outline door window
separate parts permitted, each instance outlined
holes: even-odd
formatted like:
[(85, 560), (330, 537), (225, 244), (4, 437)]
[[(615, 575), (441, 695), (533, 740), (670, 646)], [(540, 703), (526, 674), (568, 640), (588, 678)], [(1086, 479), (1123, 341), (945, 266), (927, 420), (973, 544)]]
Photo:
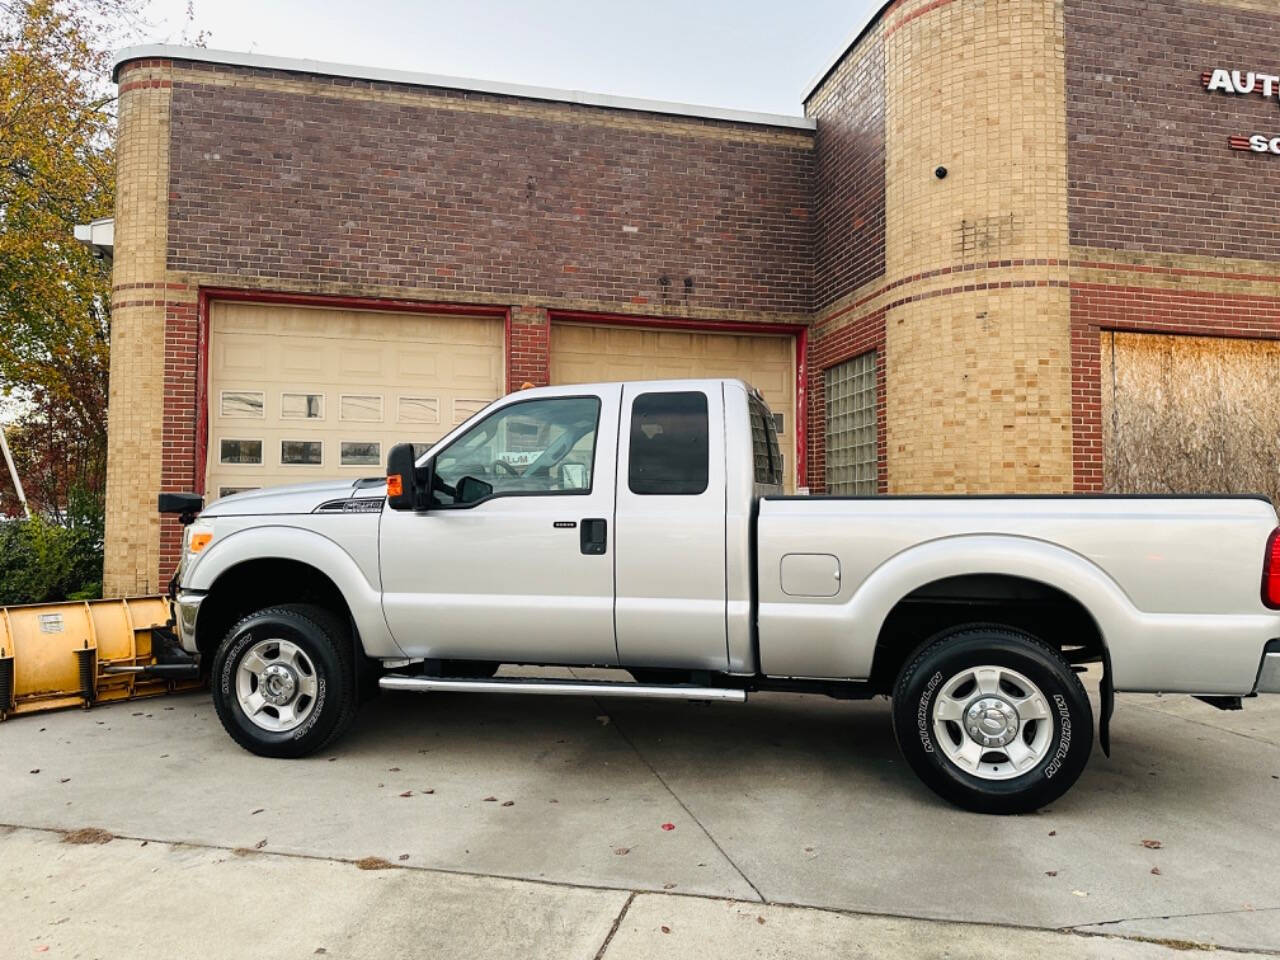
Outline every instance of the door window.
[(593, 397), (539, 399), (514, 403), (491, 414), (461, 435), (436, 457), (433, 503), (440, 506), (462, 506), (497, 496), (520, 495), (583, 495), (591, 492), (600, 401)]
[(707, 490), (709, 467), (709, 420), (706, 394), (699, 392), (671, 392), (667, 393), (648, 393), (637, 396), (632, 405), (628, 482), (632, 493), (643, 495), (697, 495)]

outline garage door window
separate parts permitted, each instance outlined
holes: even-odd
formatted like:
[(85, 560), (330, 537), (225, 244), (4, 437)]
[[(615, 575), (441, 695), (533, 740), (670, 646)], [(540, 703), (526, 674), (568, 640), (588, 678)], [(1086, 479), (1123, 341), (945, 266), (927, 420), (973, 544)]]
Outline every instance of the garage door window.
[(339, 418), (345, 421), (368, 422), (377, 422), (383, 419), (383, 399), (380, 395), (342, 394), (339, 399)]
[(259, 465), (263, 463), (263, 440), (233, 439), (222, 439), (220, 443), (219, 454), (220, 463), (228, 465)]
[(262, 419), (264, 415), (264, 393), (255, 391), (223, 391), (220, 400), (220, 415), (225, 418), (232, 419)]
[(642, 495), (697, 495), (707, 490), (709, 471), (709, 421), (706, 395), (700, 392), (644, 393), (635, 399), (632, 407), (628, 481), (631, 492)]
[(592, 397), (524, 401), (511, 404), (483, 418), (436, 456), (434, 503), (441, 506), (467, 506), (498, 496), (523, 495), (583, 495), (591, 492), (600, 402)]
[(306, 393), (284, 393), (281, 397), (281, 418), (286, 419), (323, 419), (324, 413), (323, 395)]
[(323, 441), (291, 440), (282, 440), (281, 445), (280, 461), (282, 465), (321, 465), (323, 461)]
[(875, 495), (878, 491), (877, 462), (877, 415), (876, 352), (871, 352), (829, 369), (825, 373), (826, 417), (826, 488), (829, 493), (848, 495)]
[(378, 466), (381, 462), (381, 444), (376, 442), (342, 441), (340, 445), (340, 461), (342, 466)]

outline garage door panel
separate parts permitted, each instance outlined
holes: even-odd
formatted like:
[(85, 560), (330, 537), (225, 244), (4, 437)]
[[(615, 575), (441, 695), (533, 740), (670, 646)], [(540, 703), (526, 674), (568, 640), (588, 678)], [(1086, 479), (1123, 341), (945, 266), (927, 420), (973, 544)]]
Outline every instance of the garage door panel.
[(551, 328), (550, 374), (553, 385), (621, 380), (712, 378), (742, 378), (760, 390), (775, 413), (781, 414), (782, 428), (778, 434), (786, 462), (789, 489), (793, 488), (795, 456), (794, 417), (795, 396), (794, 339), (786, 336), (734, 334), (556, 323)]
[[(210, 435), (205, 488), (215, 497), (224, 489), (243, 489), (343, 476), (356, 477), (380, 472), (370, 460), (375, 452), (382, 463), (390, 446), (399, 442), (431, 443), (453, 426), (455, 413), (467, 416), (501, 394), (503, 365), (502, 323), (491, 318), (446, 317), (215, 302), (210, 309)], [(221, 455), (224, 439), (233, 454), (258, 450), (260, 463), (224, 463)], [(318, 453), (318, 463), (288, 463), (289, 456), (307, 458)]]

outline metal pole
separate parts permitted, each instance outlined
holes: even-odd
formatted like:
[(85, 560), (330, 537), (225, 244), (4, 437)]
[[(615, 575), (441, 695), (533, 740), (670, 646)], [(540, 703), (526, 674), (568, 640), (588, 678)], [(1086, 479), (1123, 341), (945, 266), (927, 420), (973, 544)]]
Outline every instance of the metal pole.
[(31, 516), (30, 509), (23, 488), (12, 457), (3, 426), (0, 424), (0, 449), (2, 449), (5, 460), (18, 497), (22, 505), (27, 519)]

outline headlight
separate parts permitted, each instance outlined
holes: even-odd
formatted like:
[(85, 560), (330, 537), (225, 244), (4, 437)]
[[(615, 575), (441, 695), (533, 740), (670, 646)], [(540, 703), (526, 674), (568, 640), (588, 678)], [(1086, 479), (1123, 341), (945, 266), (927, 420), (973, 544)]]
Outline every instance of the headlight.
[(208, 521), (196, 521), (186, 527), (184, 538), (184, 560), (193, 557), (201, 552), (207, 547), (214, 537), (213, 524)]

